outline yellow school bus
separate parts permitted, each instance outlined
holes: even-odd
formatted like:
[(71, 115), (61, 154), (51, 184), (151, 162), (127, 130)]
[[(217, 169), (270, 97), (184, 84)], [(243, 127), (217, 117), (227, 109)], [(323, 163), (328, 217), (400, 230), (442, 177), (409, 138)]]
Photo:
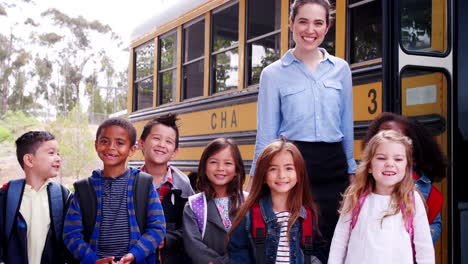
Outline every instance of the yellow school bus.
[[(288, 29), (289, 7), (293, 0), (182, 0), (169, 3), (167, 9), (155, 11), (155, 17), (135, 29), (130, 46), (128, 105), (129, 118), (140, 134), (145, 123), (159, 115), (170, 113), (178, 113), (180, 120), (180, 153), (171, 163), (189, 174), (196, 173), (201, 152), (208, 142), (218, 137), (231, 137), (238, 142), (248, 173), (253, 155), (256, 132), (256, 107), (260, 72), (266, 66), (279, 58), (294, 45)], [(460, 56), (464, 54), (462, 46), (468, 43), (467, 33), (456, 23), (467, 20), (459, 12), (461, 6), (468, 7), (463, 0), (338, 0), (330, 1), (336, 10), (332, 14), (335, 20), (323, 44), (329, 53), (347, 60), (353, 73), (353, 87), (355, 138), (355, 158), (359, 160), (361, 153), (361, 141), (371, 120), (385, 110), (415, 118), (430, 128), (451, 161), (459, 160), (467, 149), (468, 127), (468, 90), (456, 84), (468, 78), (456, 73), (467, 69)], [(463, 260), (468, 261), (468, 247), (467, 237), (468, 227), (461, 219), (468, 219), (468, 195), (457, 186), (468, 182), (462, 175), (461, 167), (454, 162), (446, 179), (436, 185), (444, 194), (445, 202), (442, 212), (443, 228), (441, 237), (435, 246), (437, 263), (459, 263)], [(129, 163), (135, 166), (142, 165), (143, 157), (139, 152)]]

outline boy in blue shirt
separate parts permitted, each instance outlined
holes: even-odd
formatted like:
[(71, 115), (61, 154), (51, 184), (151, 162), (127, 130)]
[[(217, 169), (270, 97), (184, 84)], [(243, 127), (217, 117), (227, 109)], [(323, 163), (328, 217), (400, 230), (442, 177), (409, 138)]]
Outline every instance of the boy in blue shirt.
[(70, 257), (64, 247), (62, 238), (63, 218), (70, 196), (69, 190), (57, 183), (51, 181), (51, 178), (58, 176), (61, 165), (61, 159), (59, 155), (57, 142), (51, 133), (43, 131), (30, 131), (19, 137), (16, 141), (16, 152), (18, 161), (25, 172), (25, 178), (11, 181), (4, 185), (0, 190), (0, 263), (19, 263), (39, 264), (66, 263), (66, 257)]
[[(64, 230), (64, 238), (65, 244), (75, 257), (85, 264), (114, 263), (155, 263), (155, 249), (163, 241), (165, 234), (165, 220), (162, 207), (159, 198), (150, 181), (146, 182), (148, 186), (147, 201), (144, 206), (144, 221), (143, 226), (139, 225), (141, 219), (138, 219), (138, 205), (136, 199), (141, 193), (135, 192), (137, 177), (151, 177), (137, 169), (127, 168), (126, 161), (129, 156), (133, 155), (136, 149), (136, 130), (130, 122), (121, 118), (112, 118), (103, 122), (99, 127), (96, 134), (95, 148), (98, 156), (103, 162), (104, 170), (94, 170), (92, 176), (84, 180), (88, 182), (92, 189), (95, 200), (90, 203), (83, 203), (84, 197), (80, 196), (78, 189), (71, 203), (65, 219)], [(94, 207), (95, 219), (93, 228), (88, 233), (86, 223), (88, 207)]]

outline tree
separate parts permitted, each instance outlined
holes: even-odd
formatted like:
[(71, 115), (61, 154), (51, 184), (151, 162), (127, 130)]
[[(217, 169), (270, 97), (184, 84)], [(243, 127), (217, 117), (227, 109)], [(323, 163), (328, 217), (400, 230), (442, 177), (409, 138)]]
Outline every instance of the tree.
[(71, 17), (63, 13), (56, 9), (48, 9), (41, 14), (42, 17), (47, 17), (51, 19), (53, 24), (64, 30), (68, 31), (66, 37), (55, 36), (51, 33), (48, 34), (48, 43), (55, 47), (61, 42), (65, 46), (59, 50), (59, 58), (61, 58), (60, 67), (60, 72), (64, 79), (63, 89), (59, 94), (58, 104), (59, 112), (65, 113), (71, 110), (80, 101), (81, 91), (80, 85), (84, 77), (84, 70), (91, 58), (102, 54), (93, 52), (91, 33), (97, 33), (105, 35), (109, 33), (111, 38), (119, 39), (112, 31), (109, 25), (104, 25), (97, 20), (89, 21), (81, 16), (75, 17)]
[(62, 159), (62, 174), (68, 177), (73, 177), (77, 180), (82, 177), (89, 176), (89, 172), (96, 166), (97, 157), (94, 150), (94, 138), (89, 128), (87, 115), (81, 111), (81, 105), (77, 104), (66, 116), (59, 116), (56, 121), (50, 122), (46, 127), (46, 129), (52, 132), (56, 137), (59, 144), (59, 149)]
[(0, 15), (5, 16), (7, 16), (7, 14), (5, 9), (1, 4), (0, 7)]
[[(99, 93), (85, 91), (88, 84), (85, 79), (89, 72), (97, 72), (97, 77), (93, 87), (98, 87), (98, 80), (104, 79), (110, 87), (118, 78), (115, 63), (107, 53), (112, 48), (120, 48), (122, 44), (120, 37), (112, 31), (110, 27), (95, 20), (88, 20), (80, 16), (72, 17), (56, 9), (38, 10), (29, 17), (23, 17), (16, 15), (16, 11), (36, 8), (36, 4), (29, 0), (21, 0), (10, 4), (6, 3), (0, 3), (0, 22), (2, 26), (0, 30), (0, 115), (6, 113), (8, 109), (14, 110), (25, 109), (36, 115), (41, 115), (47, 119), (54, 118), (57, 113), (65, 114), (73, 109), (83, 96), (96, 97)], [(117, 95), (109, 92), (102, 108), (107, 109)], [(121, 100), (119, 100), (112, 109), (118, 108)], [(108, 45), (102, 42), (108, 40)]]
[(6, 113), (8, 109), (8, 102), (9, 90), (10, 84), (9, 79), (13, 69), (11, 63), (13, 51), (12, 44), (13, 40), (13, 36), (11, 33), (9, 38), (1, 34), (0, 35), (0, 97), (1, 95), (0, 104), (0, 114)]

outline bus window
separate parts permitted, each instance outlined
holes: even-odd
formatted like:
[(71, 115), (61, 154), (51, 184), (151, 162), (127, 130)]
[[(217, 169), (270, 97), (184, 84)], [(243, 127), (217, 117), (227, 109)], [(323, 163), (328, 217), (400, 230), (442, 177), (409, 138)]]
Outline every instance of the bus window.
[(134, 53), (135, 61), (134, 94), (133, 112), (141, 109), (150, 108), (153, 106), (153, 81), (154, 59), (154, 40), (150, 40), (150, 41), (136, 48)]
[(433, 134), (439, 134), (444, 131), (446, 116), (447, 118), (447, 96), (448, 90), (447, 83), (447, 79), (444, 73), (437, 71), (406, 68), (401, 75), (401, 80), (402, 114), (408, 116), (426, 116), (435, 115), (443, 117), (432, 126), (433, 130), (439, 132)]
[(334, 55), (335, 55), (335, 45), (336, 33), (334, 24), (332, 24), (327, 33), (323, 42), (321, 46), (325, 49), (326, 49), (329, 54)]
[(212, 17), (212, 46), (211, 44), (212, 56), (211, 89), (212, 93), (221, 92), (238, 88), (238, 65), (239, 67), (238, 50), (239, 12), (239, 3), (234, 4), (213, 12)]
[(443, 53), (447, 51), (447, 15), (446, 0), (400, 0), (400, 15), (401, 29), (400, 40), (403, 47), (407, 52), (422, 52)]
[(203, 19), (194, 23), (184, 26), (184, 54), (182, 72), (182, 99), (187, 99), (204, 95), (203, 94), (204, 62), (204, 47), (205, 25), (205, 20)]
[(259, 83), (260, 74), (264, 67), (279, 59), (280, 47), (280, 32), (281, 4), (280, 0), (249, 0), (247, 4), (247, 22), (246, 55), (246, 76), (247, 86)]
[(370, 0), (358, 1), (354, 0), (353, 3), (348, 6), (350, 10), (350, 42), (350, 63), (352, 64), (382, 58), (382, 11), (381, 0)]
[(159, 84), (158, 97), (158, 105), (169, 103), (174, 101), (174, 97), (176, 84), (176, 57), (177, 35), (175, 31), (173, 31), (161, 37), (159, 43), (159, 52), (160, 56), (159, 59), (159, 73), (158, 80)]

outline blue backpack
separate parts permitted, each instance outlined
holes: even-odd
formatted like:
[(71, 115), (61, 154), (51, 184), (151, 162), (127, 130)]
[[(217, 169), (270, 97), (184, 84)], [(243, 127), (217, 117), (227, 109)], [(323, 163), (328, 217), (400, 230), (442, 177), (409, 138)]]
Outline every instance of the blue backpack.
[[(7, 187), (6, 207), (5, 214), (5, 220), (4, 231), (7, 239), (10, 238), (14, 223), (15, 223), (17, 213), (20, 207), (20, 201), (22, 197), (23, 192), (25, 183), (24, 179), (10, 181)], [(69, 193), (64, 202), (62, 195), (62, 186), (57, 183), (53, 182), (48, 185), (48, 191), (52, 218), (51, 221), (55, 229), (56, 241), (62, 241), (63, 220), (64, 218), (63, 211), (64, 213), (64, 205), (68, 200), (71, 194)]]

